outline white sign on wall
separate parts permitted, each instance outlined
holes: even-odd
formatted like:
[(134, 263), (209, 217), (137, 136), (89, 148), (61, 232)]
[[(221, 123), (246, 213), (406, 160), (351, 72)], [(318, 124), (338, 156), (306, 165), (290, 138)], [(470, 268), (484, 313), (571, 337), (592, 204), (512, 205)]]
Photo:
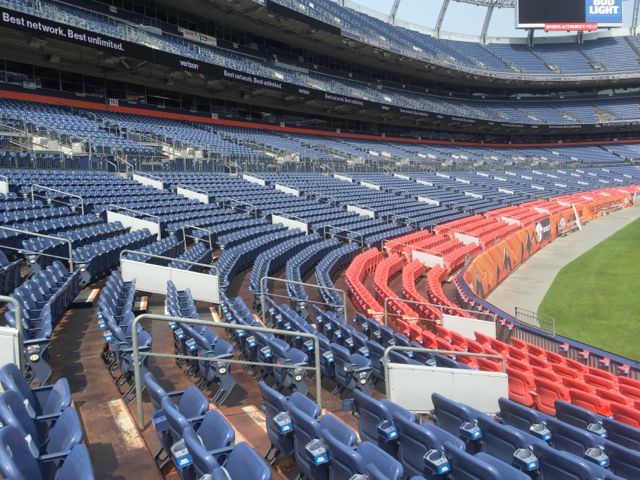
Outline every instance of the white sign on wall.
[(374, 219), (375, 217), (375, 212), (371, 210), (360, 207), (353, 205), (347, 205), (347, 211), (356, 213), (356, 214)]
[(309, 230), (308, 223), (293, 219), (281, 215), (275, 214), (271, 215), (272, 224), (280, 224), (284, 225), (287, 229), (298, 229), (304, 232), (304, 233), (308, 233)]
[(242, 175), (242, 179), (254, 184), (265, 186), (267, 182), (263, 179), (244, 173)]
[(284, 185), (276, 183), (274, 186), (276, 190), (280, 191), (286, 194), (288, 194), (299, 197), (300, 195), (300, 190)]
[(147, 229), (152, 233), (156, 234), (158, 240), (160, 237), (160, 226), (158, 222), (150, 221), (116, 212), (107, 210), (107, 219), (108, 223), (119, 222), (125, 227), (129, 227), (133, 231)]
[(137, 174), (134, 173), (132, 176), (132, 179), (137, 182), (144, 185), (150, 186), (157, 189), (162, 190), (164, 189), (164, 183), (160, 180)]
[(190, 199), (193, 199), (205, 204), (209, 204), (209, 195), (203, 192), (198, 192), (182, 187), (177, 187), (176, 192), (177, 194)]

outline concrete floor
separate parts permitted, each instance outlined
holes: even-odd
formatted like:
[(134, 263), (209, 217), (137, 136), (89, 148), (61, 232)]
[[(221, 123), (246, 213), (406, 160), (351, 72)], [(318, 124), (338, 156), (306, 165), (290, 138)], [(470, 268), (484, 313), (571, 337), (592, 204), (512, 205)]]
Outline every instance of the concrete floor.
[(558, 239), (538, 252), (516, 270), (487, 297), (487, 301), (493, 304), (507, 313), (514, 314), (517, 307), (536, 312), (560, 269), (574, 260), (619, 230), (640, 218), (640, 206), (635, 206), (612, 213), (601, 219), (595, 220), (583, 226), (583, 231), (576, 231)]

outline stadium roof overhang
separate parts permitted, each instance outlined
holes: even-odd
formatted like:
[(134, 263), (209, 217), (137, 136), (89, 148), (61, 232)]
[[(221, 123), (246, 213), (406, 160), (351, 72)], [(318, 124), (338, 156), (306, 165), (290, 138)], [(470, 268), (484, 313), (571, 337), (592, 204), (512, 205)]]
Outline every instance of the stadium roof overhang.
[(65, 71), (207, 97), (236, 102), (259, 107), (267, 107), (286, 111), (406, 127), (415, 130), (431, 130), (489, 136), (493, 134), (505, 137), (522, 138), (526, 136), (562, 134), (565, 138), (572, 133), (588, 134), (592, 132), (603, 133), (638, 130), (636, 125), (561, 125), (557, 126), (512, 124), (456, 117), (444, 114), (418, 112), (391, 106), (355, 101), (323, 92), (312, 92), (298, 87), (288, 88), (255, 77), (248, 82), (237, 75), (219, 73), (214, 75), (171, 67), (180, 64), (177, 58), (171, 61), (164, 52), (158, 52), (166, 62), (160, 63), (135, 56), (119, 55), (84, 45), (71, 44), (67, 41), (0, 27), (0, 48), (6, 60), (33, 64)]
[[(255, 0), (180, 0), (180, 7), (197, 14), (287, 44), (359, 64), (409, 77), (444, 84), (454, 84), (479, 90), (486, 89), (529, 90), (542, 90), (637, 85), (640, 78), (636, 75), (622, 76), (618, 74), (602, 75), (549, 77), (531, 76), (515, 73), (490, 72), (486, 70), (471, 70), (459, 65), (426, 62), (422, 59), (411, 57), (343, 35), (340, 30), (273, 2), (259, 2)], [(174, 0), (159, 0), (174, 7), (178, 3)], [(467, 0), (468, 2), (489, 3), (494, 0)], [(505, 6), (514, 0), (505, 0)]]

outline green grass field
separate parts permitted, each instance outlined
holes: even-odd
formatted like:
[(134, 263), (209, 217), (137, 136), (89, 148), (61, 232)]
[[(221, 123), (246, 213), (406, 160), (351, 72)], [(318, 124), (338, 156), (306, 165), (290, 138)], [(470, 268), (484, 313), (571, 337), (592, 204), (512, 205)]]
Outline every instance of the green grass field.
[(640, 220), (637, 220), (604, 241), (561, 269), (545, 297), (539, 309), (539, 314), (555, 317), (558, 334), (563, 335), (636, 360), (640, 360)]

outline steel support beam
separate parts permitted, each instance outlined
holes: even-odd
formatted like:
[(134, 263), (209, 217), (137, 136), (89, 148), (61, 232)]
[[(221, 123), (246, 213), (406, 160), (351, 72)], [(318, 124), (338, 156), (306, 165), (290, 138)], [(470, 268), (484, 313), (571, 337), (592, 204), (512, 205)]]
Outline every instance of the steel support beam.
[(436, 37), (438, 37), (439, 39), (441, 29), (450, 1), (451, 0), (443, 0), (443, 1), (438, 17), (435, 30), (436, 30)]
[(638, 19), (640, 7), (640, 0), (634, 0), (633, 15), (632, 17), (631, 30), (632, 35), (637, 35), (638, 23)]
[(394, 0), (389, 16), (389, 23), (391, 24), (395, 24), (395, 20), (397, 13), (398, 10), (402, 0)]
[(486, 42), (487, 33), (489, 28), (492, 17), (495, 7), (495, 3), (487, 7), (487, 10), (484, 21), (481, 34), (481, 40), (484, 45)]

